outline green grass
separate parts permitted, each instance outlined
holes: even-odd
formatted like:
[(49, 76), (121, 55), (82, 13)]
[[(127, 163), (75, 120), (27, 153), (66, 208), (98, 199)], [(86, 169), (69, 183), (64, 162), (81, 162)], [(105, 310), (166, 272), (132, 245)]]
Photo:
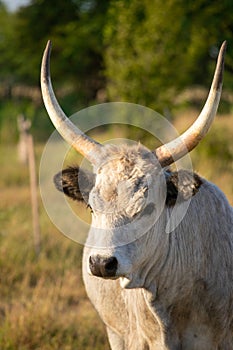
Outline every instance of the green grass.
[[(0, 320), (0, 350), (27, 350), (31, 349), (56, 350), (87, 350), (91, 349), (100, 350), (105, 350), (109, 349), (104, 327), (86, 296), (81, 275), (81, 265), (82, 247), (63, 236), (51, 223), (41, 203), (40, 202), (41, 250), (39, 257), (35, 255), (33, 241), (28, 169), (17, 161), (16, 145), (2, 145), (0, 151), (1, 174), (0, 179)], [(225, 192), (232, 204), (233, 202), (232, 174), (233, 166), (233, 143), (232, 139), (233, 131), (232, 116), (222, 116), (217, 118), (209, 135), (191, 155), (195, 170), (215, 183)], [(177, 129), (181, 131), (193, 120), (195, 113), (189, 113), (189, 118), (185, 112), (176, 121)], [(36, 145), (37, 162), (39, 166), (40, 155), (43, 149), (43, 145)], [(99, 134), (99, 139), (119, 137), (111, 130), (109, 135)]]

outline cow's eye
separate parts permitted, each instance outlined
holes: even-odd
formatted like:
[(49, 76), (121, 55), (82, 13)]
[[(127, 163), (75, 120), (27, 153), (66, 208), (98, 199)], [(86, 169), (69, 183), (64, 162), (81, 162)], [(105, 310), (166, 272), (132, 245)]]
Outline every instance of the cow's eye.
[(148, 204), (143, 210), (141, 214), (142, 215), (151, 215), (153, 212), (155, 208), (155, 204), (151, 202), (151, 203)]
[(140, 211), (136, 212), (133, 216), (135, 219), (136, 217), (140, 218), (145, 215), (151, 215), (153, 212), (155, 208), (155, 207), (154, 203), (149, 203), (149, 204), (144, 207), (146, 208), (144, 208)]
[(142, 185), (143, 187), (144, 183), (145, 176), (142, 177), (137, 179), (135, 183), (135, 192), (139, 190)]

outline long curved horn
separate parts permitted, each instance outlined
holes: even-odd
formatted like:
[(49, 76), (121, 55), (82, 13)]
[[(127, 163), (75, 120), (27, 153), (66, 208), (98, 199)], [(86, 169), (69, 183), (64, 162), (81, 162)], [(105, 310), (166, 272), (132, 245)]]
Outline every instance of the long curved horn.
[(57, 130), (66, 141), (77, 151), (87, 158), (92, 164), (96, 164), (96, 157), (98, 153), (103, 146), (90, 138), (74, 125), (70, 120), (65, 114), (58, 103), (53, 90), (51, 82), (50, 73), (50, 63), (51, 43), (52, 42), (48, 41), (45, 51), (44, 51), (41, 68), (41, 87), (43, 99), (46, 108), (52, 122)]
[(196, 147), (197, 144), (201, 141), (208, 131), (211, 125), (216, 114), (220, 99), (221, 95), (222, 87), (223, 76), (224, 66), (224, 59), (226, 48), (226, 41), (224, 41), (219, 52), (217, 63), (214, 76), (209, 94), (205, 104), (200, 114), (196, 120), (189, 129), (184, 132), (181, 136), (170, 142), (166, 144), (159, 147), (154, 151), (162, 167), (167, 166), (171, 164), (182, 157)]

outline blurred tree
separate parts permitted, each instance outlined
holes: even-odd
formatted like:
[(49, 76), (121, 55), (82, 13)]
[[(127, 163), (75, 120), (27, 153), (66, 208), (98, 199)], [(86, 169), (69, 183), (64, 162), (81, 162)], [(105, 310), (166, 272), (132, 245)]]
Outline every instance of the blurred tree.
[(49, 38), (53, 39), (56, 35), (57, 27), (61, 26), (65, 26), (68, 22), (78, 18), (76, 6), (74, 5), (72, 1), (64, 1), (31, 0), (31, 3), (27, 6), (21, 7), (18, 11), (15, 16), (14, 30), (15, 34), (15, 49), (18, 54), (15, 59), (17, 66), (17, 75), (19, 79), (32, 84), (38, 83), (39, 71), (41, 56), (47, 40)]
[[(41, 118), (45, 113), (44, 107), (38, 104), (38, 97), (36, 103), (30, 96), (34, 94), (38, 95), (40, 68), (42, 54), (48, 39), (52, 40), (53, 46), (51, 66), (53, 81), (56, 91), (60, 93), (61, 103), (68, 115), (89, 104), (95, 99), (97, 91), (105, 86), (105, 78), (103, 72), (103, 42), (102, 37), (103, 29), (106, 19), (105, 15), (110, 2), (106, 0), (99, 1), (95, 0), (31, 0), (29, 4), (20, 8), (16, 12), (10, 13), (0, 0), (0, 18), (1, 22), (0, 35), (0, 98), (0, 142), (15, 141), (16, 135), (9, 137), (10, 125), (14, 124), (18, 114), (23, 113), (32, 120), (32, 129), (40, 139), (45, 139), (49, 131), (53, 130), (48, 118)], [(21, 94), (15, 94), (16, 89)]]
[(53, 79), (56, 83), (64, 85), (68, 81), (78, 92), (78, 99), (83, 100), (85, 104), (95, 97), (97, 90), (104, 85), (104, 77), (102, 73), (103, 66), (102, 62), (103, 50), (102, 30), (105, 20), (105, 15), (108, 5), (108, 1), (86, 0), (31, 0), (30, 4), (19, 9), (14, 15), (14, 21), (13, 25), (14, 39), (12, 44), (15, 54), (13, 61), (15, 69), (14, 68), (15, 79), (34, 85), (38, 84), (41, 58), (45, 46), (48, 39), (52, 39), (53, 48), (51, 68), (53, 72)]
[[(60, 26), (56, 32), (57, 38), (54, 42), (55, 44), (63, 55), (63, 62), (61, 62), (66, 68), (64, 75), (68, 74), (68, 79), (74, 82), (76, 88), (81, 98), (86, 105), (96, 98), (96, 95), (99, 89), (105, 87), (105, 78), (103, 72), (104, 68), (103, 63), (103, 53), (104, 49), (103, 42), (103, 29), (105, 25), (106, 17), (106, 13), (110, 2), (107, 0), (100, 1), (96, 0), (78, 0), (74, 3), (77, 3), (79, 7), (79, 20), (70, 21), (66, 26)], [(62, 70), (62, 66), (58, 66), (58, 75)]]
[(10, 76), (11, 77), (15, 67), (13, 63), (13, 59), (15, 55), (13, 52), (13, 48), (10, 45), (13, 41), (14, 36), (13, 27), (14, 18), (12, 14), (7, 11), (7, 9), (4, 4), (0, 1), (0, 24), (1, 22), (0, 31), (0, 53), (1, 51), (0, 60), (0, 75), (1, 79), (10, 79)]
[(43, 50), (48, 39), (52, 39), (53, 47), (51, 68), (55, 89), (59, 85), (66, 96), (66, 106), (74, 105), (74, 109), (88, 104), (95, 99), (98, 91), (107, 85), (110, 100), (124, 100), (138, 103), (162, 110), (165, 107), (169, 107), (178, 91), (192, 84), (209, 84), (214, 67), (218, 48), (224, 39), (228, 40), (226, 68), (231, 74), (225, 74), (225, 86), (233, 87), (232, 73), (233, 69), (233, 2), (228, 0), (198, 0), (194, 1), (174, 0), (101, 0), (31, 0), (29, 5), (22, 7), (15, 13), (9, 13), (0, 0), (0, 18), (1, 22), (0, 35), (0, 79), (10, 85), (15, 82), (31, 85), (38, 85), (41, 58)]
[[(158, 110), (168, 107), (179, 90), (191, 84), (205, 84), (209, 85), (213, 71), (218, 48), (223, 40), (228, 40), (229, 46), (227, 57), (227, 70), (233, 69), (233, 62), (231, 58), (233, 53), (233, 2), (226, 0), (220, 2), (216, 0), (209, 1), (205, 0), (190, 1), (174, 0), (165, 1), (161, 0), (133, 0), (129, 1), (120, 0), (112, 3), (108, 12), (108, 20), (105, 30), (105, 43), (107, 47), (105, 57), (108, 94), (111, 100), (125, 100), (149, 106)], [(229, 86), (233, 86), (232, 76), (228, 75), (227, 80)]]

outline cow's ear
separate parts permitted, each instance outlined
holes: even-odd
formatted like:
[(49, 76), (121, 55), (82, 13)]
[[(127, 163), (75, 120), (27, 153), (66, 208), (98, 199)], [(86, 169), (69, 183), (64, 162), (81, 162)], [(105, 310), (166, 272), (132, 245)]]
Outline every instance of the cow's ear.
[(83, 170), (78, 167), (70, 167), (63, 170), (54, 176), (54, 183), (56, 187), (59, 191), (64, 192), (68, 196), (74, 200), (88, 203), (89, 194), (94, 185), (95, 179), (95, 175), (89, 171)]
[(180, 170), (177, 172), (173, 172), (167, 171), (165, 175), (166, 176), (167, 190), (166, 205), (169, 206), (174, 206), (177, 200), (180, 202), (185, 201), (189, 199), (197, 193), (202, 184), (202, 179), (195, 173), (190, 172), (186, 170)]

